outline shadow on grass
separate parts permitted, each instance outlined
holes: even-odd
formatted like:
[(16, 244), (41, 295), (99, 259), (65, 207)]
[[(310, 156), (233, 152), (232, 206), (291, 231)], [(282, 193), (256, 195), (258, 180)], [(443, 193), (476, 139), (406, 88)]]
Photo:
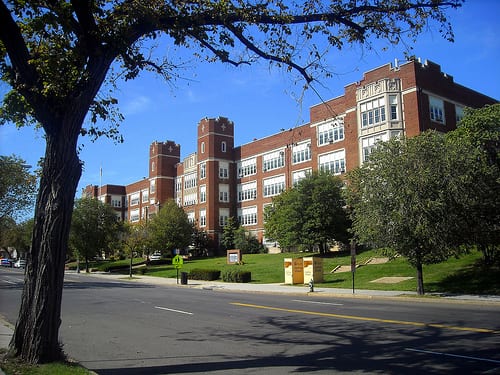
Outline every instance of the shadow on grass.
[(472, 265), (459, 270), (441, 281), (432, 283), (426, 283), (426, 291), (431, 292), (451, 293), (472, 294), (495, 295), (500, 295), (500, 279), (498, 276), (500, 273), (500, 265), (485, 267), (480, 260)]

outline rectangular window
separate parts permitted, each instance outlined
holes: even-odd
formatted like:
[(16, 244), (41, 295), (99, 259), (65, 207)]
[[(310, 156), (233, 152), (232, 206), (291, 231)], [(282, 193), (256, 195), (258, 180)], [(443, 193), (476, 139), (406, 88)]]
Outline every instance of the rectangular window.
[(435, 97), (429, 96), (429, 100), (430, 118), (433, 121), (445, 124), (444, 111), (444, 104), (443, 100), (440, 99)]
[(257, 207), (253, 206), (254, 207), (250, 207), (239, 209), (238, 210), (238, 218), (240, 225), (244, 226), (253, 225), (257, 224)]
[(205, 227), (206, 225), (206, 209), (201, 209), (199, 212), (200, 215), (199, 220), (200, 227)]
[(284, 160), (285, 154), (284, 150), (280, 150), (263, 155), (263, 170), (265, 171), (269, 171), (275, 169), (280, 168), (284, 166)]
[(292, 177), (292, 183), (294, 186), (301, 180), (305, 178), (312, 173), (312, 170), (310, 169), (306, 170), (304, 170), (293, 172)]
[(197, 194), (195, 191), (194, 193), (186, 194), (184, 196), (183, 204), (184, 206), (188, 206), (197, 204)]
[(238, 164), (238, 177), (240, 178), (256, 174), (257, 170), (256, 158), (250, 158), (252, 159), (243, 160), (239, 163)]
[(206, 185), (201, 185), (200, 188), (200, 203), (205, 203), (206, 201)]
[(139, 209), (135, 209), (130, 211), (130, 222), (138, 222), (140, 217)]
[(143, 189), (141, 193), (142, 195), (142, 203), (147, 203), (149, 200), (149, 192), (146, 188), (144, 191)]
[(292, 156), (293, 162), (294, 164), (303, 162), (311, 160), (311, 146), (310, 142), (306, 142), (293, 146), (292, 151)]
[(188, 221), (192, 224), (196, 223), (195, 222), (195, 212), (193, 211), (189, 212), (187, 214)]
[(386, 121), (385, 98), (381, 97), (361, 104), (360, 103), (361, 122), (361, 127), (368, 127), (372, 126), (377, 125)]
[(328, 144), (344, 140), (344, 124), (343, 119), (336, 119), (332, 121), (325, 124), (317, 125), (318, 139), (318, 145)]
[(284, 176), (279, 176), (271, 178), (265, 179), (263, 182), (263, 195), (264, 197), (268, 197), (278, 195), (283, 191), (285, 190), (285, 176), (283, 175)]
[(225, 179), (229, 178), (229, 172), (228, 174), (229, 167), (229, 163), (227, 162), (219, 161), (219, 178), (224, 179)]
[(229, 208), (219, 208), (219, 225), (222, 227), (224, 227), (227, 223), (229, 216)]
[(140, 200), (140, 193), (134, 193), (130, 195), (130, 206), (138, 205)]
[(182, 190), (182, 177), (176, 177), (175, 184), (175, 191), (177, 192), (181, 192)]
[(222, 202), (229, 202), (229, 185), (227, 184), (219, 184), (219, 201)]
[(389, 96), (390, 114), (390, 120), (398, 120), (398, 109), (397, 96), (395, 95), (391, 95)]
[(189, 174), (184, 176), (184, 189), (186, 189), (193, 188), (197, 186), (197, 182), (196, 173), (191, 173)]
[(155, 193), (156, 189), (156, 180), (151, 180), (150, 183), (150, 191), (152, 194)]
[(339, 174), (345, 172), (345, 150), (341, 150), (324, 155), (320, 156), (319, 161), (319, 168), (321, 172), (328, 172), (334, 174)]
[(463, 118), (464, 116), (464, 107), (456, 105), (455, 107), (456, 121), (457, 125)]
[(238, 201), (245, 201), (252, 200), (256, 199), (257, 193), (257, 184), (255, 181), (250, 183), (242, 184), (238, 185)]
[(200, 166), (200, 179), (202, 179), (206, 178), (206, 163), (201, 163)]
[(378, 143), (383, 141), (387, 141), (388, 137), (387, 133), (383, 133), (368, 137), (362, 139), (361, 144), (362, 142), (362, 159), (364, 163), (368, 160), (369, 156), (377, 146)]

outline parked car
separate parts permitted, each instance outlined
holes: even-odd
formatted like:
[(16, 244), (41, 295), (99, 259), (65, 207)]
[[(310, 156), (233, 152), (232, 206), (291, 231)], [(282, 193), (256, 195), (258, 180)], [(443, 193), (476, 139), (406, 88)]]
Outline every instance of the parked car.
[(19, 259), (14, 263), (14, 267), (17, 268), (25, 268), (26, 264), (26, 261), (23, 259)]
[(148, 258), (152, 261), (156, 261), (161, 260), (161, 254), (159, 253), (154, 253)]
[(10, 267), (12, 267), (14, 262), (14, 261), (8, 258), (2, 258), (0, 262), (1, 266)]

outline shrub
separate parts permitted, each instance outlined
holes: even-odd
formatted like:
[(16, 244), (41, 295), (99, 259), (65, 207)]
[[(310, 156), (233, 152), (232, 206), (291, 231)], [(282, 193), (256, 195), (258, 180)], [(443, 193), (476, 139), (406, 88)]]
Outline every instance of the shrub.
[(236, 270), (229, 270), (225, 271), (222, 275), (222, 280), (226, 282), (246, 283), (251, 281), (251, 272), (249, 271), (245, 271), (234, 269)]
[(193, 280), (204, 280), (209, 281), (216, 280), (220, 278), (221, 271), (219, 270), (207, 269), (192, 269), (189, 273), (189, 278)]

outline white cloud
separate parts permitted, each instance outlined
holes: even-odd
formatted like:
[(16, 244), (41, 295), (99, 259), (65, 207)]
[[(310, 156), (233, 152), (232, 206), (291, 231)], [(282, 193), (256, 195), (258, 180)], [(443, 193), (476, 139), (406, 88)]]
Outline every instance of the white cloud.
[(141, 95), (134, 98), (125, 102), (123, 106), (122, 112), (126, 115), (132, 115), (147, 111), (150, 107), (152, 102), (150, 98), (146, 96)]

